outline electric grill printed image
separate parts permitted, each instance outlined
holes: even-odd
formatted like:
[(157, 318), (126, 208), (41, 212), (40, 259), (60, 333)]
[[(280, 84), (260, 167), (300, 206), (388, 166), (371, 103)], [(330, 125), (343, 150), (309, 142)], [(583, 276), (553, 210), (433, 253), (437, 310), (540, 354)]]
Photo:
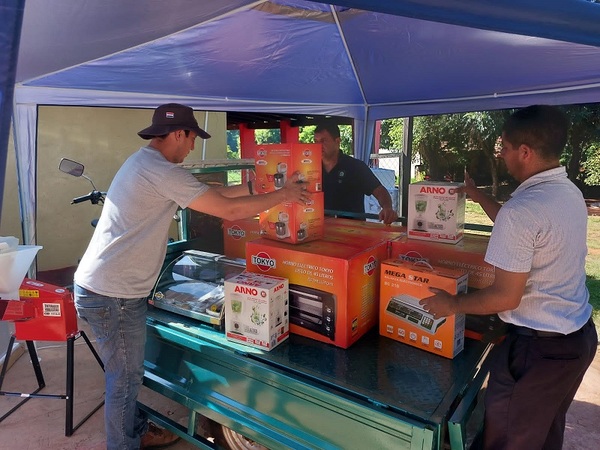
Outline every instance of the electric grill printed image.
[(335, 298), (334, 294), (324, 291), (296, 284), (289, 284), (289, 295), (290, 303), (289, 307), (290, 323), (297, 325), (335, 340)]
[(405, 294), (401, 294), (391, 298), (386, 308), (386, 312), (395, 316), (410, 324), (414, 325), (427, 332), (433, 334), (435, 334), (439, 328), (446, 320), (446, 318), (442, 318), (436, 319), (422, 308), (419, 304), (419, 299), (415, 297)]

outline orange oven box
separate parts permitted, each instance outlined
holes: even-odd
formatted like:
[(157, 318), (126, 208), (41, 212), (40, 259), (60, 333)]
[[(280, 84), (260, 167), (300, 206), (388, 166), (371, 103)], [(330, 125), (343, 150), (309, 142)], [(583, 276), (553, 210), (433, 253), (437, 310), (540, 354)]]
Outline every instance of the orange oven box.
[(312, 241), (323, 237), (324, 212), (324, 194), (321, 192), (311, 194), (311, 201), (305, 205), (293, 202), (283, 202), (267, 210), (260, 213), (259, 218), (260, 233), (263, 237), (283, 242), (295, 244), (305, 242)]
[(488, 236), (465, 233), (461, 241), (454, 244), (439, 242), (425, 241), (403, 238), (391, 242), (391, 258), (403, 259), (407, 261), (425, 260), (431, 265), (465, 270), (469, 273), (468, 284), (470, 288), (480, 289), (488, 286), (493, 283), (495, 276), (494, 267), (484, 261), (489, 239)]
[(259, 217), (257, 216), (249, 218), (232, 221), (227, 220), (223, 220), (223, 231), (224, 255), (230, 258), (238, 258), (245, 259), (245, 248), (246, 242), (260, 237)]
[(381, 269), (379, 329), (381, 335), (447, 358), (453, 358), (464, 349), (465, 317), (464, 313), (443, 318), (435, 318), (424, 310), (419, 304), (420, 299), (432, 296), (429, 287), (439, 288), (454, 294), (466, 292), (468, 274), (460, 270), (431, 266), (423, 262), (414, 263), (396, 259), (390, 259), (382, 263)]
[(307, 182), (307, 190), (311, 192), (322, 192), (322, 148), (321, 144), (287, 143), (289, 144), (266, 144), (257, 146), (255, 154), (255, 188), (258, 193), (265, 193), (280, 189), (294, 172), (299, 171), (301, 180)]
[(380, 263), (387, 258), (387, 242), (373, 240), (366, 242), (358, 237), (346, 240), (343, 246), (338, 240), (323, 239), (296, 245), (261, 238), (246, 243), (246, 267), (248, 271), (283, 277), (289, 279), (290, 317), (290, 332), (347, 349), (377, 323), (379, 303), (379, 283)]
[(381, 223), (363, 221), (350, 219), (330, 217), (325, 217), (324, 231), (325, 237), (340, 236), (351, 238), (354, 236), (360, 236), (361, 239), (370, 238), (379, 239), (383, 241), (390, 241), (397, 240), (406, 236), (406, 227), (398, 225), (385, 225)]

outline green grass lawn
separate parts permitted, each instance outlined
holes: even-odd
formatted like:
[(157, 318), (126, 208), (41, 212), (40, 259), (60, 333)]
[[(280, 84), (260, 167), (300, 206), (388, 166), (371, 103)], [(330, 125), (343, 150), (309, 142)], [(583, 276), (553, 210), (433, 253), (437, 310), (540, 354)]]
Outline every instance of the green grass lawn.
[[(587, 240), (588, 248), (588, 255), (586, 259), (586, 266), (587, 284), (590, 294), (590, 303), (592, 304), (595, 323), (600, 326), (600, 217), (593, 216), (589, 216), (588, 223), (588, 236)], [(479, 205), (467, 199), (465, 221), (471, 224), (492, 225), (492, 223)], [(468, 232), (475, 232), (470, 230)]]

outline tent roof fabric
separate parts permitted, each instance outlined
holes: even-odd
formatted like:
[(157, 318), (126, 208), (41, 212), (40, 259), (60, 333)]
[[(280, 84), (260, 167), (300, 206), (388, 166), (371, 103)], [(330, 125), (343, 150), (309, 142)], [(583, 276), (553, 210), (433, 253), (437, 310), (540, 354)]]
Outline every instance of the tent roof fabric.
[(544, 1), (514, 0), (494, 2), (474, 0), (350, 1), (343, 0), (326, 3), (308, 1), (182, 0), (143, 0), (72, 3), (27, 0), (17, 74), (16, 101), (59, 104), (87, 104), (113, 106), (152, 107), (168, 99), (184, 102), (198, 109), (334, 115), (348, 116), (363, 120), (522, 106), (534, 103), (588, 103), (600, 100), (600, 4), (581, 0)]

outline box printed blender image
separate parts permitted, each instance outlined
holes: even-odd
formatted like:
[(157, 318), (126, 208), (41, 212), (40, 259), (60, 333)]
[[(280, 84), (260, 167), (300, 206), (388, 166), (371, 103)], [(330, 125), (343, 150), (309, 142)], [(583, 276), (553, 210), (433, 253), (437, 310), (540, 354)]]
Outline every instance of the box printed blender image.
[(289, 337), (289, 295), (288, 280), (284, 278), (248, 272), (244, 272), (224, 281), (225, 332), (228, 339), (266, 350), (272, 349)]
[(322, 144), (312, 144), (290, 143), (288, 144), (266, 144), (258, 146), (255, 153), (255, 188), (258, 193), (268, 193), (282, 188), (291, 175), (297, 171), (299, 172), (299, 180), (307, 183), (307, 191), (312, 192), (322, 192)]
[(422, 261), (410, 262), (398, 259), (390, 259), (383, 262), (381, 269), (379, 331), (381, 335), (447, 358), (453, 358), (464, 349), (465, 315), (461, 314), (440, 318), (436, 318), (423, 309), (419, 301), (434, 294), (428, 288), (433, 287), (455, 294), (467, 291), (468, 275), (467, 271), (434, 266)]
[(461, 183), (443, 182), (417, 182), (409, 185), (407, 232), (409, 238), (456, 243), (461, 239), (464, 231), (464, 224), (466, 197), (465, 193), (459, 193), (455, 190), (462, 185)]
[(312, 193), (310, 201), (305, 205), (293, 202), (283, 202), (259, 214), (259, 223), (260, 235), (263, 237), (293, 244), (312, 241), (323, 237), (324, 211), (324, 194), (320, 192), (318, 193)]

